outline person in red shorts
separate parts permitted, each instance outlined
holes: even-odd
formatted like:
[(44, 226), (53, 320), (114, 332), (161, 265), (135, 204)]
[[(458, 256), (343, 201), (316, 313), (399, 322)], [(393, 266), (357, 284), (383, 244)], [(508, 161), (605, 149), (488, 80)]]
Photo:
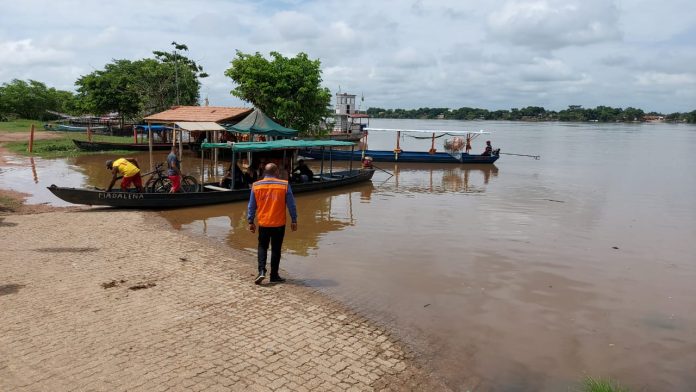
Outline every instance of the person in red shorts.
[(181, 182), (180, 161), (178, 157), (178, 147), (175, 145), (173, 145), (170, 152), (167, 157), (167, 164), (168, 170), (167, 175), (171, 182), (172, 186), (170, 190), (170, 193), (180, 192), (179, 191), (181, 187)]
[(121, 189), (125, 192), (132, 183), (134, 185), (138, 192), (143, 192), (142, 181), (139, 165), (136, 159), (132, 158), (120, 158), (116, 160), (109, 160), (106, 162), (106, 166), (112, 173), (112, 178), (110, 183), (106, 190), (109, 193), (120, 175), (122, 177), (121, 184)]

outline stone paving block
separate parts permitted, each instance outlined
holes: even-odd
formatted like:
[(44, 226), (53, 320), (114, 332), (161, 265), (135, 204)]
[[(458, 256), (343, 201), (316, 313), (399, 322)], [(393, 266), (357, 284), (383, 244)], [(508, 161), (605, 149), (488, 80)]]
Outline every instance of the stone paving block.
[[(3, 221), (17, 225), (3, 228), (3, 242), (12, 245), (0, 248), (0, 283), (24, 285), (15, 293), (0, 296), (3, 321), (0, 325), (0, 391), (132, 390), (136, 391), (257, 390), (295, 390), (299, 391), (370, 390), (385, 377), (420, 377), (424, 391), (447, 390), (408, 360), (401, 346), (378, 327), (312, 289), (291, 285), (278, 285), (262, 291), (252, 283), (254, 259), (204, 239), (197, 239), (166, 229), (154, 214), (129, 211), (90, 211), (52, 212), (34, 216), (9, 216)], [(132, 231), (137, 246), (128, 250), (113, 235), (113, 222)], [(40, 249), (60, 249), (50, 254)], [(185, 257), (189, 260), (183, 264), (178, 257)], [(95, 249), (88, 252), (74, 249)]]

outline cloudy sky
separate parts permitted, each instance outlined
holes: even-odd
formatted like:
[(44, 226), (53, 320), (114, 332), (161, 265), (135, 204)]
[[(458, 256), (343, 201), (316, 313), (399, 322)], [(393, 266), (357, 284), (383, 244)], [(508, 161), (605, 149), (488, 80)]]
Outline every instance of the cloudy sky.
[(365, 95), (365, 106), (389, 108), (445, 107), (456, 108), (465, 106), (498, 109), (536, 105), (558, 110), (570, 105), (632, 107), (665, 112), (696, 110), (696, 2), (692, 0), (576, 0), (462, 1), (273, 0), (263, 1), (209, 0), (170, 1), (126, 0), (0, 0), (0, 83), (17, 79), (37, 79), (57, 88), (73, 90), (76, 78), (100, 68), (113, 59), (137, 59), (150, 56), (153, 50), (169, 50), (171, 41), (188, 44), (190, 56), (212, 75), (203, 82), (202, 97), (208, 96), (212, 105), (244, 105), (229, 94), (234, 84), (222, 74), (237, 51), (267, 53), (274, 50), (290, 57), (301, 51), (322, 61), (324, 85), (334, 93), (340, 91)]

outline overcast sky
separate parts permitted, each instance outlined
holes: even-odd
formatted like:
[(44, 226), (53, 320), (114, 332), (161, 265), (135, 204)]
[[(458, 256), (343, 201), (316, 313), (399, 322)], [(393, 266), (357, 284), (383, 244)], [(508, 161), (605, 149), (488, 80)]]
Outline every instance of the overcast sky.
[(100, 68), (113, 59), (138, 59), (151, 56), (152, 50), (170, 50), (172, 40), (189, 45), (189, 55), (212, 75), (203, 81), (202, 98), (208, 95), (211, 105), (238, 106), (245, 104), (229, 94), (234, 85), (223, 73), (238, 50), (249, 53), (277, 51), (289, 57), (301, 51), (321, 60), (324, 84), (334, 94), (340, 90), (365, 96), (364, 107), (403, 108), (433, 107), (507, 109), (532, 105), (558, 110), (570, 105), (632, 107), (665, 112), (696, 110), (696, 0), (629, 0), (415, 1), (337, 0), (313, 1), (233, 1), (220, 0), (176, 1), (0, 0), (0, 83), (31, 78), (61, 89), (74, 90), (74, 82), (79, 76)]

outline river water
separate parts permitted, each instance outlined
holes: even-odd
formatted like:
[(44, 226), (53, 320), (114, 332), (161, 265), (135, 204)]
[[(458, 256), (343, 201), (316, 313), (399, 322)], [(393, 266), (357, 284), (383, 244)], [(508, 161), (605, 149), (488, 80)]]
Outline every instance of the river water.
[[(434, 372), (455, 390), (554, 391), (573, 389), (584, 376), (611, 377), (639, 391), (692, 391), (696, 389), (696, 178), (692, 171), (696, 166), (696, 126), (668, 124), (595, 124), (397, 120), (371, 120), (372, 127), (413, 129), (488, 130), (493, 132), (474, 141), (474, 151), (483, 150), (485, 137), (504, 152), (540, 155), (541, 160), (505, 155), (494, 165), (472, 166), (379, 163), (372, 183), (319, 193), (298, 195), (299, 230), (286, 236), (282, 266), (295, 281), (313, 286), (392, 328), (428, 361)], [(110, 178), (102, 163), (108, 154), (63, 160), (37, 161), (31, 171), (26, 160), (0, 170), (0, 185), (34, 193), (32, 201), (62, 204), (40, 188), (51, 183), (105, 186)], [(175, 229), (214, 238), (255, 255), (255, 237), (245, 229), (245, 203), (160, 212)], [(370, 149), (394, 149), (395, 134), (372, 132), (368, 140)], [(431, 142), (403, 136), (400, 148), (427, 150)], [(196, 174), (199, 167), (194, 157), (184, 160), (184, 170)]]

